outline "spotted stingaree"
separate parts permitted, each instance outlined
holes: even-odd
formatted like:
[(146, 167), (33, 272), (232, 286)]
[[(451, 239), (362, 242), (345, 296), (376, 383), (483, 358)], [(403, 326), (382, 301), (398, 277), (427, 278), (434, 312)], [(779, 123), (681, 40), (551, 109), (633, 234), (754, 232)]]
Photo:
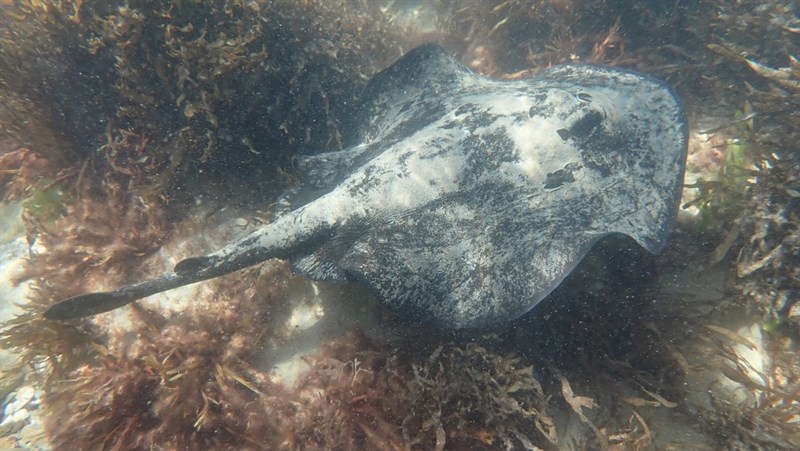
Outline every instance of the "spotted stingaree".
[(214, 253), (179, 261), (173, 272), (110, 292), (83, 294), (53, 305), (44, 315), (52, 319), (69, 319), (108, 311), (154, 293), (226, 274), (271, 258), (289, 259), (298, 271), (314, 279), (329, 281), (354, 280), (364, 284), (391, 308), (408, 317), (429, 320), (452, 327), (475, 327), (508, 320), (527, 312), (559, 284), (600, 238), (611, 233), (627, 234), (652, 253), (661, 251), (674, 224), (684, 172), (687, 133), (684, 113), (672, 92), (658, 81), (634, 72), (598, 66), (561, 65), (521, 81), (494, 81), (473, 73), (436, 45), (426, 45), (413, 50), (375, 77), (365, 89), (360, 144), (346, 150), (305, 157), (297, 168), (305, 183), (284, 197), (277, 220)]

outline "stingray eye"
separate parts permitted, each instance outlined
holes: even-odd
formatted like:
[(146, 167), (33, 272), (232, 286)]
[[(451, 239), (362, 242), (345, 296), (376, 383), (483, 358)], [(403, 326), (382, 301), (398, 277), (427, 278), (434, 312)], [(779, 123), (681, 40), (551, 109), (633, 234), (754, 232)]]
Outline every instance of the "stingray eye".
[(575, 96), (579, 99), (578, 100), (584, 103), (589, 103), (592, 101), (592, 97), (590, 94), (583, 92), (579, 93)]

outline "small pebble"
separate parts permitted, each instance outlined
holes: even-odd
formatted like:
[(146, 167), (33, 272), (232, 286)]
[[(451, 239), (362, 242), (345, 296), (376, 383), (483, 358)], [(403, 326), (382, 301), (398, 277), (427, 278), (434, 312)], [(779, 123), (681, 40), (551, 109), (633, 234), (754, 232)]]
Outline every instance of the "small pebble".
[(5, 406), (3, 410), (4, 416), (4, 420), (26, 407), (33, 399), (35, 395), (35, 389), (30, 386), (25, 386), (20, 388), (6, 399), (11, 399)]
[(28, 421), (26, 420), (30, 417), (30, 413), (27, 409), (23, 408), (16, 411), (12, 414), (4, 417), (2, 422), (0, 422), (0, 428), (14, 425), (18, 423), (22, 423)]

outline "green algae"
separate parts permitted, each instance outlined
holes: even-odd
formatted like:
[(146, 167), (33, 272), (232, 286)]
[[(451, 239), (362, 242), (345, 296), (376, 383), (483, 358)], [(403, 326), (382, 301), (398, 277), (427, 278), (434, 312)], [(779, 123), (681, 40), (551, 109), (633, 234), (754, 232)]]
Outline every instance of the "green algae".
[(31, 219), (45, 226), (51, 225), (58, 219), (62, 217), (67, 213), (64, 204), (66, 195), (62, 188), (55, 185), (51, 179), (44, 178), (39, 180), (31, 187), (29, 196), (22, 201), (23, 214), (27, 215)]

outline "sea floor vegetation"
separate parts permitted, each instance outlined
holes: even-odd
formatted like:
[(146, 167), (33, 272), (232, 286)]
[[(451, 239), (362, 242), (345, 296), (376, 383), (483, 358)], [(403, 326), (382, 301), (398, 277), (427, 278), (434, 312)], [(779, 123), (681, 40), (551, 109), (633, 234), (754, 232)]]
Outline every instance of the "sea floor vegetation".
[[(72, 449), (799, 449), (800, 443), (800, 31), (798, 4), (787, 1), (488, 0), (484, 1), (250, 0), (177, 1), (167, 0), (0, 0), (0, 192), (4, 206), (19, 206), (25, 267), (2, 275), (0, 343), (0, 447)], [(286, 263), (273, 261), (208, 282), (173, 309), (152, 301), (133, 304), (124, 311), (65, 323), (45, 321), (40, 313), (56, 299), (143, 279), (173, 264), (183, 244), (223, 223), (239, 232), (268, 221), (279, 193), (292, 183), (296, 155), (342, 148), (358, 139), (349, 114), (368, 78), (418, 43), (440, 42), (474, 70), (496, 78), (519, 79), (558, 63), (610, 64), (652, 74), (677, 90), (689, 114), (691, 134), (683, 203), (674, 237), (662, 255), (651, 257), (623, 238), (603, 241), (545, 302), (517, 321), (486, 330), (432, 330), (404, 322), (354, 290), (348, 306), (374, 319), (374, 325), (347, 323), (340, 333), (298, 353), (304, 370), (288, 381), (278, 378), (266, 351), (285, 348), (323, 314), (335, 324), (332, 311), (298, 299), (299, 292), (316, 296), (321, 288), (292, 273)], [(23, 300), (12, 295), (12, 283), (27, 290)], [(302, 304), (309, 318), (298, 320), (295, 307)], [(39, 435), (21, 433), (36, 422)]]

